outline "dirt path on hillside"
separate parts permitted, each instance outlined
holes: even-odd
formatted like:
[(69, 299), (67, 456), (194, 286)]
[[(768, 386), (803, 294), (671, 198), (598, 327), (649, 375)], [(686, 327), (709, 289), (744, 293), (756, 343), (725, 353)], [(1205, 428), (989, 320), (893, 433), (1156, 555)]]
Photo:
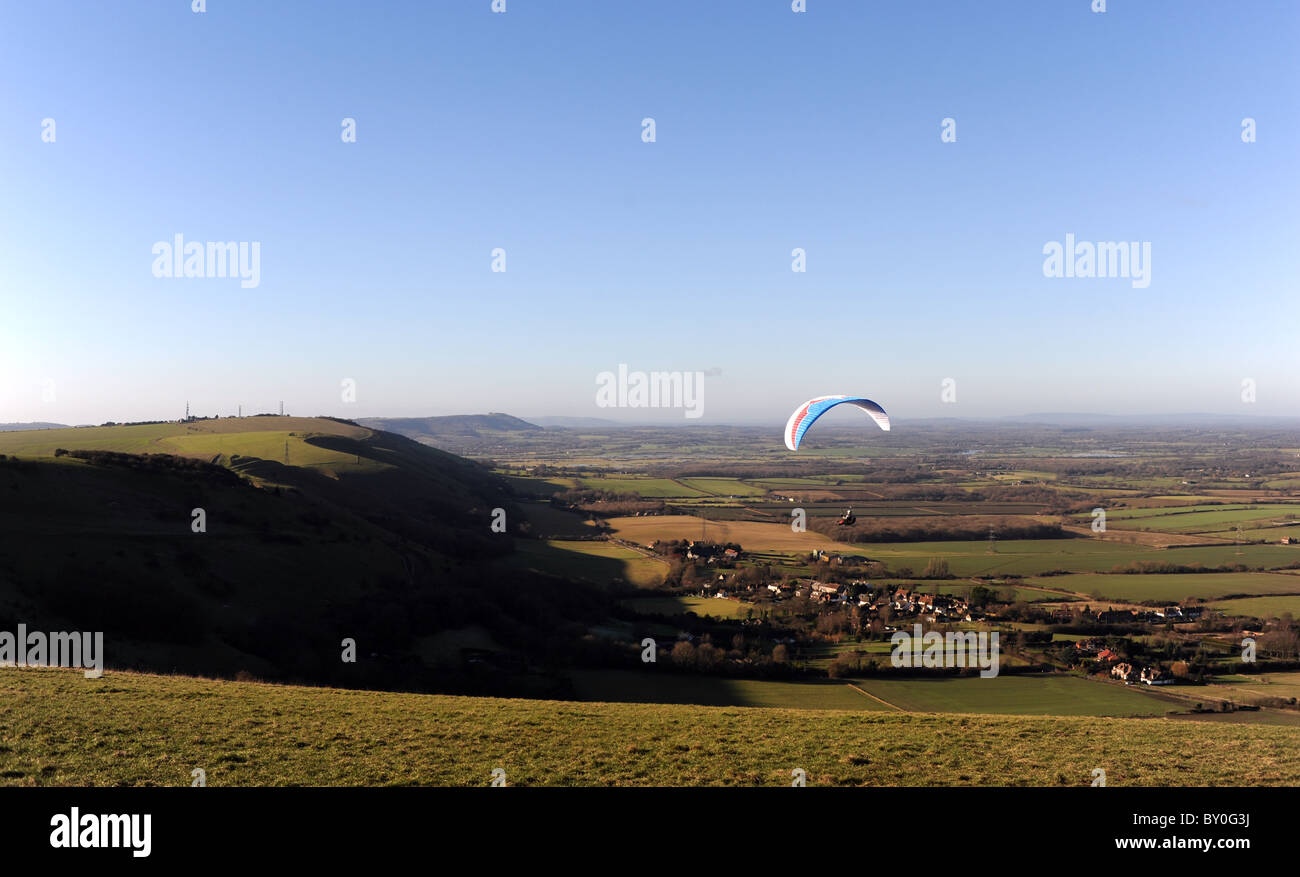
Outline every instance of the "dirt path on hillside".
[(893, 709), (904, 712), (910, 712), (897, 705), (887, 701), (851, 683), (846, 683), (849, 687), (865, 696)]

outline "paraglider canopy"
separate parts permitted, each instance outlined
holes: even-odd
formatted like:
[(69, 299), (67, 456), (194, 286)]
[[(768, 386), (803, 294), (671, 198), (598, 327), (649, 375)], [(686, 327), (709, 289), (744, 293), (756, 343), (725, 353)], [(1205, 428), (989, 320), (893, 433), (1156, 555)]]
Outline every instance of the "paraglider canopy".
[(848, 404), (866, 411), (883, 431), (890, 431), (889, 417), (882, 407), (869, 399), (844, 395), (832, 395), (813, 398), (797, 407), (788, 420), (784, 434), (785, 444), (790, 451), (797, 451), (805, 433), (825, 412), (841, 404)]

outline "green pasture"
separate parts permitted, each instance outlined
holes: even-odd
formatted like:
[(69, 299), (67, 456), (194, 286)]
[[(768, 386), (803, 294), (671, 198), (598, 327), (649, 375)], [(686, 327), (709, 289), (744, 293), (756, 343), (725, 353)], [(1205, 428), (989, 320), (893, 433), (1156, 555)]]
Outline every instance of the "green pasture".
[(993, 678), (965, 677), (912, 678), (894, 679), (875, 677), (854, 683), (872, 694), (904, 710), (920, 712), (1004, 714), (1025, 715), (1153, 716), (1186, 710), (1185, 705), (1135, 688), (1094, 681), (1074, 676), (1073, 675), (1001, 675)]
[(1265, 545), (1220, 546), (1164, 549), (1101, 539), (1082, 537), (1070, 539), (1019, 540), (996, 541), (992, 554), (986, 541), (891, 543), (859, 543), (856, 547), (872, 559), (884, 562), (893, 572), (906, 565), (918, 574), (932, 557), (948, 560), (951, 574), (962, 576), (1014, 574), (1032, 576), (1057, 569), (1076, 572), (1108, 572), (1115, 568), (1146, 562), (1211, 567), (1240, 564), (1253, 567), (1276, 568), (1300, 561), (1300, 553), (1295, 546)]
[(1300, 515), (1300, 504), (1260, 504), (1246, 506), (1208, 507), (1189, 507), (1186, 511), (1173, 507), (1132, 509), (1122, 509), (1107, 513), (1107, 525), (1116, 529), (1146, 529), (1180, 533), (1194, 533), (1230, 529), (1239, 524), (1244, 525), (1250, 522), (1281, 520)]
[[(1277, 618), (1289, 613), (1294, 617), (1300, 617), (1300, 594), (1288, 596), (1273, 596), (1242, 598), (1218, 601), (1211, 604), (1212, 607), (1227, 615), (1262, 619)], [(1300, 584), (1300, 577), (1296, 577), (1298, 586)]]
[(579, 480), (582, 487), (595, 490), (602, 490), (618, 493), (633, 493), (648, 498), (695, 497), (708, 495), (704, 491), (689, 487), (671, 479), (659, 478), (610, 477), (584, 477)]
[[(12, 786), (190, 786), (194, 767), (203, 767), (209, 787), (438, 785), (487, 788), (500, 767), (509, 786), (791, 786), (793, 770), (804, 771), (808, 786), (1090, 786), (1094, 767), (1105, 765), (1109, 785), (1208, 786), (1300, 785), (1300, 741), (1293, 728), (1267, 725), (1075, 716), (918, 714), (892, 711), (843, 685), (809, 686), (781, 695), (738, 683), (725, 707), (531, 700), (339, 690), (114, 673), (89, 681), (76, 671), (9, 669), (0, 673), (0, 783)], [(835, 705), (830, 709), (751, 709), (738, 707), (771, 699)], [(587, 689), (615, 701), (631, 685), (612, 678)], [(668, 695), (692, 682), (670, 682), (662, 675), (657, 682)], [(1239, 713), (1261, 722), (1273, 712)]]
[(1099, 599), (1123, 602), (1151, 602), (1178, 603), (1189, 599), (1214, 600), (1230, 595), (1262, 595), (1300, 593), (1300, 576), (1277, 573), (1139, 574), (1075, 574), (1030, 581), (1036, 584), (1067, 589)]
[(692, 489), (709, 495), (726, 497), (731, 496), (744, 497), (765, 495), (767, 491), (762, 488), (742, 481), (738, 479), (724, 478), (686, 478), (680, 480), (680, 483)]
[(885, 711), (889, 708), (838, 681), (822, 680), (803, 682), (734, 679), (670, 672), (577, 671), (572, 676), (576, 693), (583, 700), (595, 701), (682, 704), (743, 707), (772, 707), (821, 710)]

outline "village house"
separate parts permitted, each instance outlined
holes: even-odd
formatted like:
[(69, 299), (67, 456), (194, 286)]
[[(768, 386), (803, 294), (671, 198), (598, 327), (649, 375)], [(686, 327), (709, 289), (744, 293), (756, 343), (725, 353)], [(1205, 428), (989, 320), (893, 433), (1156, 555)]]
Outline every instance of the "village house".
[(1150, 685), (1168, 685), (1174, 682), (1173, 678), (1163, 670), (1153, 667), (1149, 667), (1142, 670), (1140, 676), (1140, 681), (1145, 684)]
[(810, 584), (813, 599), (820, 600), (824, 602), (840, 602), (843, 598), (843, 594), (844, 586), (834, 583), (825, 583), (814, 581)]
[(696, 559), (703, 560), (708, 563), (714, 562), (720, 554), (720, 550), (718, 546), (693, 540), (688, 545), (686, 556), (689, 559)]
[(893, 598), (890, 603), (890, 607), (896, 612), (900, 612), (908, 614), (914, 614), (917, 610), (917, 605), (914, 601), (911, 592), (905, 589), (900, 589), (894, 593)]
[(1076, 641), (1074, 647), (1076, 654), (1080, 657), (1096, 657), (1103, 646), (1102, 641), (1094, 638), (1089, 638)]
[(787, 598), (795, 594), (795, 590), (794, 585), (788, 582), (775, 582), (767, 584), (767, 590), (773, 594), (775, 599)]

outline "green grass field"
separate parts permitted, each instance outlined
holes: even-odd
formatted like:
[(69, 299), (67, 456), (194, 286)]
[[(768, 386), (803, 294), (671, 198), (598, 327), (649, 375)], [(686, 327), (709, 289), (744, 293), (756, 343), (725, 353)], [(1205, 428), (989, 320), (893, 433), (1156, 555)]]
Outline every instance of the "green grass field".
[(716, 496), (735, 496), (739, 497), (762, 496), (768, 491), (760, 487), (732, 478), (682, 478), (680, 483), (699, 491)]
[[(84, 450), (108, 449), (126, 453), (166, 453), (204, 458), (220, 455), (238, 454), (283, 462), (285, 441), (290, 440), (290, 465), (309, 465), (313, 454), (320, 461), (347, 459), (344, 455), (303, 444), (301, 439), (311, 434), (327, 434), (361, 439), (371, 434), (371, 430), (324, 419), (274, 416), (266, 417), (225, 418), (216, 420), (121, 426), (6, 432), (0, 433), (0, 453), (36, 457), (53, 456), (55, 449)], [(301, 461), (293, 457), (295, 449), (305, 456)]]
[[(1095, 716), (1159, 716), (1188, 710), (1187, 703), (1139, 689), (1062, 675), (1003, 675), (987, 679), (975, 677), (883, 678), (805, 682), (730, 679), (671, 673), (608, 671), (580, 671), (574, 674), (575, 690), (583, 700), (811, 709), (842, 709), (983, 714)], [(887, 662), (890, 644), (883, 642), (856, 646)], [(828, 646), (810, 661), (828, 660), (836, 647)]]
[(749, 707), (764, 707), (815, 710), (831, 709), (865, 711), (882, 711), (890, 708), (838, 681), (820, 680), (805, 682), (735, 679), (688, 674), (591, 670), (574, 672), (573, 677), (576, 694), (584, 700), (597, 701)]
[(1285, 537), (1300, 539), (1300, 525), (1279, 525), (1267, 520), (1262, 520), (1242, 524), (1240, 534), (1235, 527), (1208, 532), (1204, 535), (1230, 540), (1235, 540), (1239, 535), (1242, 541), (1249, 541), (1262, 540), (1269, 542), (1276, 542)]
[[(1061, 601), (1069, 598), (1054, 590), (1046, 590), (1053, 587), (1065, 587), (1064, 583), (1069, 581), (1069, 577), (1049, 577), (1039, 581), (1043, 588), (1015, 586), (996, 584), (982, 585), (994, 592), (1000, 598), (1010, 594), (1013, 601), (1033, 602), (1048, 601)], [(971, 583), (946, 583), (922, 582), (915, 585), (917, 593), (957, 595), (968, 597), (975, 585)], [(1055, 585), (1051, 583), (1059, 581), (1063, 584)]]
[(1261, 573), (1150, 574), (1144, 575), (1116, 574), (1074, 574), (1030, 580), (1033, 584), (1068, 589), (1088, 595), (1099, 594), (1098, 599), (1131, 602), (1158, 601), (1176, 603), (1191, 598), (1211, 600), (1234, 594), (1261, 595), (1300, 593), (1300, 575)]
[(946, 559), (953, 574), (961, 576), (1013, 574), (1031, 576), (1058, 569), (1080, 572), (1107, 572), (1115, 568), (1146, 562), (1214, 567), (1235, 564), (1273, 568), (1300, 561), (1300, 551), (1293, 546), (1257, 545), (1162, 549), (1098, 539), (1078, 538), (1074, 539), (1013, 540), (996, 542), (995, 553), (989, 554), (987, 541), (968, 541), (856, 544), (854, 549), (886, 564), (894, 571), (905, 565), (919, 572), (931, 557)]
[(995, 678), (959, 677), (924, 679), (868, 679), (855, 682), (863, 689), (904, 710), (922, 712), (1011, 714), (1020, 715), (1154, 716), (1186, 710), (1186, 706), (1180, 702), (1162, 698), (1134, 688), (1060, 675), (1001, 676)]
[(1300, 617), (1300, 596), (1274, 596), (1268, 597), (1241, 598), (1214, 602), (1211, 606), (1227, 614), (1246, 616), (1262, 619), (1277, 618), (1289, 612), (1294, 617)]
[(1206, 688), (1206, 692), (1213, 696), (1225, 697), (1240, 703), (1256, 703), (1273, 698), (1293, 701), (1300, 700), (1300, 672), (1262, 673), (1258, 676), (1243, 676), (1223, 677)]
[(1179, 533), (1205, 533), (1229, 530), (1240, 524), (1243, 528), (1274, 520), (1288, 520), (1300, 513), (1300, 504), (1255, 504), (1243, 506), (1203, 507), (1175, 507), (1117, 510), (1107, 514), (1107, 525), (1116, 529), (1148, 529)]
[(217, 420), (105, 427), (89, 427), (0, 433), (0, 452), (27, 457), (52, 457), (58, 447), (70, 450), (105, 450), (141, 454), (172, 454), (232, 466), (232, 457), (254, 458), (313, 470), (328, 476), (359, 473), (371, 474), (395, 468), (380, 460), (332, 450), (307, 441), (314, 436), (335, 436), (360, 440), (372, 434), (370, 430), (325, 419), (276, 417), (225, 418)]
[(580, 478), (581, 487), (618, 493), (635, 493), (648, 498), (695, 497), (706, 496), (707, 492), (688, 487), (683, 484), (667, 478), (603, 477)]
[(509, 786), (790, 785), (793, 769), (803, 769), (811, 786), (970, 785), (1089, 786), (1094, 768), (1105, 768), (1110, 785), (1300, 785), (1300, 737), (1295, 728), (1153, 719), (910, 714), (864, 708), (804, 710), (514, 700), (351, 691), (111, 673), (96, 681), (71, 670), (0, 670), (0, 782), (11, 785), (118, 785), (189, 786), (193, 768), (204, 768), (209, 786), (304, 785), (490, 785), (494, 768), (504, 769)]

